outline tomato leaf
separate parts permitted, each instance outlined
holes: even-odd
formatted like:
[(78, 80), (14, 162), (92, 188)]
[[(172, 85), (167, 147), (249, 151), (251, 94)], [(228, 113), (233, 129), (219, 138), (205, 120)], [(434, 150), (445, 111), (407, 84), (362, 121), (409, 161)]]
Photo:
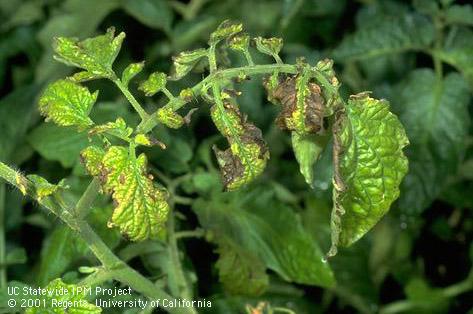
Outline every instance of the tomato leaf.
[(366, 93), (351, 96), (344, 111), (338, 112), (333, 130), (334, 134), (333, 156), (334, 168), (334, 176), (333, 181), (334, 187), (332, 219), (332, 246), (328, 255), (336, 254), (338, 246), (348, 246), (355, 242), (373, 227), (388, 211), (393, 201), (399, 197), (399, 186), (408, 168), (408, 162), (403, 152), (403, 148), (409, 143), (403, 127), (395, 115), (391, 113), (387, 102), (370, 98)]
[(79, 42), (76, 38), (60, 37), (55, 39), (54, 47), (55, 59), (68, 65), (84, 69), (90, 74), (90, 78), (111, 78), (115, 75), (112, 69), (112, 65), (116, 58), (120, 50), (123, 41), (126, 34), (122, 32), (115, 37), (115, 28), (108, 28), (106, 34), (84, 40)]

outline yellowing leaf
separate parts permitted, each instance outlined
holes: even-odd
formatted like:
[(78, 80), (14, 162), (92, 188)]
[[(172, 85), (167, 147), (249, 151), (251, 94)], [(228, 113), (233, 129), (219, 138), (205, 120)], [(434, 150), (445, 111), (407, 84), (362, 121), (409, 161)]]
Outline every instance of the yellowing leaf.
[(96, 126), (89, 131), (89, 135), (97, 134), (101, 134), (105, 133), (117, 137), (126, 141), (131, 141), (130, 137), (133, 131), (133, 129), (127, 126), (125, 121), (121, 118), (117, 118), (115, 122), (109, 122), (105, 124)]
[(227, 292), (233, 294), (249, 296), (256, 296), (261, 295), (265, 291), (269, 284), (269, 279), (266, 273), (266, 267), (259, 257), (242, 247), (234, 243), (229, 239), (220, 239), (218, 248), (219, 258), (216, 263), (219, 274), (219, 278)]
[(36, 175), (28, 175), (27, 177), (32, 183), (34, 188), (34, 192), (37, 199), (40, 201), (45, 197), (47, 197), (53, 194), (59, 190), (60, 188), (64, 188), (66, 187), (63, 181), (59, 182), (57, 185), (49, 183), (47, 180), (40, 176)]
[(144, 66), (144, 61), (142, 62), (129, 64), (125, 69), (122, 74), (122, 80), (121, 78), (122, 83), (126, 86), (129, 84), (130, 80), (140, 73), (143, 70)]
[(176, 129), (181, 127), (184, 123), (185, 122), (183, 117), (176, 113), (171, 107), (165, 106), (157, 110), (157, 114), (156, 112), (157, 120), (165, 125), (170, 128)]
[(395, 115), (391, 113), (387, 102), (374, 99), (365, 94), (358, 94), (350, 98), (344, 112), (337, 113), (337, 121), (334, 126), (334, 176), (333, 180), (334, 188), (334, 207), (332, 213), (332, 246), (328, 255), (336, 254), (337, 246), (348, 246), (355, 242), (373, 227), (389, 209), (391, 203), (399, 197), (399, 186), (408, 169), (408, 162), (403, 152), (403, 148), (409, 143), (403, 127)]
[[(55, 313), (59, 314), (63, 313), (80, 314), (97, 314), (102, 312), (101, 308), (89, 303), (86, 299), (87, 293), (82, 289), (78, 289), (79, 286), (66, 284), (60, 279), (56, 279), (48, 284), (45, 288), (49, 293), (45, 296), (40, 298), (45, 301), (40, 303), (46, 306), (39, 306), (26, 309), (26, 314), (34, 314)], [(67, 310), (58, 304), (63, 304), (67, 306)]]
[(300, 135), (312, 133), (324, 133), (324, 127), (323, 120), (325, 116), (326, 102), (322, 94), (322, 91), (319, 85), (310, 81), (310, 74), (306, 72), (297, 75), (289, 77), (284, 81), (280, 83), (275, 87), (269, 88), (268, 83), (266, 86), (268, 90), (269, 98), (273, 101), (282, 105), (282, 110), (276, 121), (280, 128), (298, 132)]
[(234, 23), (229, 20), (224, 20), (210, 36), (209, 44), (211, 45), (215, 45), (217, 43), (222, 40), (230, 37), (237, 34), (243, 30), (243, 25), (241, 24)]
[(167, 77), (165, 73), (159, 72), (153, 72), (148, 78), (148, 79), (140, 84), (139, 89), (143, 91), (144, 92), (146, 96), (152, 96), (161, 90), (165, 87), (167, 81)]
[(185, 51), (180, 53), (173, 58), (174, 64), (173, 73), (171, 77), (173, 80), (177, 80), (183, 77), (192, 70), (195, 65), (203, 58), (207, 56), (207, 50), (202, 48), (191, 51)]
[(283, 44), (283, 40), (280, 38), (266, 38), (259, 37), (255, 38), (256, 48), (261, 52), (265, 54), (273, 56), (278, 55), (282, 48)]
[(169, 211), (169, 206), (166, 200), (167, 195), (165, 191), (155, 186), (152, 180), (146, 172), (146, 167), (147, 161), (144, 154), (137, 157), (125, 147), (113, 146), (105, 153), (102, 162), (101, 177), (103, 184), (104, 191), (112, 195), (116, 205), (111, 222), (120, 228), (121, 232), (131, 240), (135, 241), (144, 240), (150, 238), (157, 238), (161, 233)]
[(81, 68), (89, 72), (89, 79), (94, 78), (112, 78), (114, 74), (112, 69), (112, 65), (116, 58), (120, 50), (123, 41), (125, 37), (125, 33), (121, 32), (118, 36), (114, 37), (115, 29), (110, 27), (105, 34), (84, 40), (79, 42), (76, 38), (72, 38), (60, 37), (55, 39), (54, 50), (56, 54), (55, 58), (59, 61), (69, 65)]
[(93, 121), (89, 118), (89, 114), (98, 96), (98, 92), (91, 94), (88, 89), (73, 82), (68, 80), (58, 80), (48, 86), (42, 95), (39, 100), (39, 109), (42, 115), (46, 117), (46, 120), (51, 120), (61, 126), (76, 126), (80, 129), (84, 129), (92, 125)]
[(81, 152), (80, 157), (81, 157), (81, 161), (84, 165), (88, 173), (94, 176), (98, 176), (100, 174), (101, 170), (101, 163), (105, 154), (105, 151), (101, 148), (97, 146), (89, 146)]
[(257, 178), (263, 171), (269, 158), (269, 152), (260, 130), (252, 124), (246, 121), (246, 117), (242, 117), (237, 107), (227, 103), (225, 109), (215, 104), (211, 109), (211, 117), (219, 131), (227, 138), (230, 148), (224, 151), (220, 151), (214, 146), (214, 150), (222, 173), (223, 183), (227, 190), (235, 190)]
[(235, 51), (246, 52), (248, 49), (250, 41), (249, 35), (247, 34), (240, 34), (233, 37), (229, 40), (229, 47)]

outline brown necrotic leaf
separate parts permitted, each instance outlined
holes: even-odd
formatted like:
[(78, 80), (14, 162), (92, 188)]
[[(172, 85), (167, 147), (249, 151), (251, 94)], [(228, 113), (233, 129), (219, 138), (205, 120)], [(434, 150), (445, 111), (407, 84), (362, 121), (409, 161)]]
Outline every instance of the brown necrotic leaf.
[(281, 112), (277, 118), (276, 123), (280, 128), (298, 132), (300, 134), (324, 134), (325, 101), (320, 86), (316, 83), (311, 81), (310, 75), (303, 73), (297, 75), (288, 77), (273, 88), (269, 88), (269, 84), (265, 84), (269, 95), (270, 100), (282, 106)]
[(228, 140), (230, 146), (226, 151), (221, 151), (213, 147), (218, 162), (221, 169), (223, 182), (226, 190), (234, 190), (252, 181), (262, 173), (269, 158), (269, 152), (260, 130), (252, 124), (246, 121), (246, 116), (242, 116), (237, 107), (229, 103), (225, 103), (223, 108), (215, 104), (211, 110), (211, 116), (217, 128)]

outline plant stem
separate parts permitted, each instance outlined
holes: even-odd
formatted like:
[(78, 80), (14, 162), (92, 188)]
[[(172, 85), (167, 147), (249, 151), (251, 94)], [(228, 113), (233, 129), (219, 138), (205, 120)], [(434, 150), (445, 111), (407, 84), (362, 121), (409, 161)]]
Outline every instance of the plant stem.
[[(296, 65), (284, 64), (268, 64), (266, 65), (257, 65), (240, 67), (221, 70), (216, 70), (191, 88), (192, 92), (196, 97), (201, 95), (204, 91), (204, 86), (210, 86), (211, 82), (218, 81), (239, 77), (242, 74), (250, 75), (267, 74), (277, 71), (282, 73), (295, 74), (299, 71)], [(155, 118), (156, 114), (152, 114), (148, 119), (141, 122), (137, 129), (140, 133), (146, 133), (153, 129), (160, 122)], [(173, 110), (177, 110), (184, 106), (186, 102), (174, 102)], [(212, 67), (217, 66), (212, 59), (213, 64)], [(169, 101), (166, 105), (170, 105), (171, 101)], [(324, 77), (321, 73), (320, 77)]]
[(89, 287), (98, 285), (106, 281), (112, 280), (113, 278), (113, 271), (106, 270), (104, 267), (97, 269), (97, 271), (91, 274), (79, 282), (78, 286), (87, 286)]
[(85, 218), (88, 214), (90, 211), (92, 205), (98, 194), (98, 192), (100, 187), (100, 183), (98, 179), (97, 178), (93, 178), (91, 182), (79, 200), (76, 206), (75, 211), (78, 217), (81, 218)]
[(217, 71), (216, 52), (216, 45), (214, 44), (209, 47), (208, 54), (209, 66), (210, 70), (210, 74), (211, 74)]
[(194, 230), (189, 230), (185, 231), (175, 232), (175, 236), (176, 240), (179, 240), (185, 238), (197, 238), (204, 237), (205, 235), (205, 231), (201, 229), (196, 229)]
[(177, 195), (173, 195), (172, 197), (174, 202), (178, 204), (185, 205), (191, 205), (193, 203), (193, 199), (191, 198), (181, 196)]
[(141, 106), (135, 98), (130, 92), (127, 87), (123, 84), (119, 78), (115, 78), (111, 80), (115, 83), (115, 84), (121, 91), (135, 110), (138, 114), (143, 122), (150, 118), (149, 117), (149, 116), (146, 112)]
[[(174, 215), (173, 214), (169, 215), (167, 226), (168, 234), (168, 245), (169, 255), (171, 259), (171, 264), (174, 269), (176, 284), (179, 290), (179, 297), (184, 298), (182, 299), (192, 300), (192, 293), (190, 289), (181, 264), (175, 231)], [(197, 313), (192, 307), (191, 309), (193, 313)]]
[[(402, 300), (390, 303), (384, 306), (380, 309), (379, 314), (393, 314), (403, 312), (414, 309), (418, 307), (425, 307), (427, 303), (423, 302), (419, 302), (408, 300)], [(472, 276), (469, 276), (468, 278), (458, 283), (452, 285), (445, 288), (441, 289), (441, 294), (446, 298), (454, 298), (459, 295), (469, 291), (473, 289), (473, 278), (469, 278)]]
[(249, 51), (247, 50), (246, 50), (243, 52), (245, 57), (247, 61), (249, 66), (253, 66), (255, 65), (251, 55)]
[[(151, 299), (168, 299), (173, 298), (168, 294), (159, 288), (152, 282), (130, 267), (116, 256), (93, 230), (84, 220), (78, 218), (75, 214), (63, 208), (57, 208), (57, 204), (52, 197), (46, 197), (40, 200), (36, 199), (38, 203), (49, 210), (54, 213), (82, 238), (96, 257), (102, 264), (105, 271), (111, 272), (113, 279), (117, 280), (129, 286), (134, 290)], [(0, 177), (21, 190), (28, 192), (32, 191), (32, 183), (16, 171), (4, 164), (0, 162)], [(168, 308), (169, 312), (175, 314), (195, 314), (194, 308)], [(33, 199), (35, 195), (30, 195)]]
[(6, 256), (5, 233), (5, 185), (2, 181), (0, 184), (0, 288), (2, 289), (6, 287), (7, 283), (7, 273)]

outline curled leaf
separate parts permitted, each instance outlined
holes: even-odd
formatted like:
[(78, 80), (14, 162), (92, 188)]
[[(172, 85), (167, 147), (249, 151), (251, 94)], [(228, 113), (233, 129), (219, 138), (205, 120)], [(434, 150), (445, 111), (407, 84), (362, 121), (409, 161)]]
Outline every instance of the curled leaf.
[(113, 78), (113, 74), (112, 65), (116, 58), (120, 50), (123, 41), (125, 37), (125, 33), (121, 33), (115, 37), (115, 29), (112, 27), (107, 30), (106, 34), (80, 41), (75, 38), (60, 37), (55, 39), (54, 47), (55, 59), (68, 65), (79, 67), (89, 72), (88, 78)]
[(42, 115), (46, 117), (46, 120), (51, 120), (61, 126), (77, 126), (80, 130), (85, 129), (91, 126), (94, 122), (89, 118), (89, 114), (98, 96), (98, 92), (91, 94), (88, 89), (69, 80), (58, 80), (48, 86), (39, 99), (39, 109)]
[(125, 121), (121, 118), (117, 118), (115, 122), (109, 122), (105, 124), (96, 126), (89, 131), (89, 135), (100, 134), (105, 133), (117, 137), (126, 141), (130, 141), (130, 137), (133, 132), (133, 129), (127, 126)]
[(140, 84), (139, 89), (143, 91), (144, 92), (146, 96), (152, 96), (164, 88), (167, 82), (167, 76), (165, 73), (159, 72), (153, 72), (148, 78), (148, 79)]
[(402, 149), (409, 143), (403, 127), (396, 116), (389, 111), (389, 106), (387, 102), (370, 98), (365, 92), (351, 97), (344, 111), (338, 112), (333, 130), (334, 134), (333, 159), (335, 169), (333, 178), (334, 192), (334, 205), (332, 213), (332, 246), (328, 255), (336, 255), (337, 246), (348, 246), (355, 242), (373, 227), (389, 209), (391, 203), (399, 197), (399, 186), (407, 171), (408, 163)]
[(237, 34), (243, 30), (243, 25), (238, 23), (233, 23), (233, 22), (229, 20), (224, 20), (210, 36), (209, 45), (214, 45), (221, 41), (222, 40)]
[(192, 70), (197, 63), (203, 58), (207, 56), (207, 50), (202, 48), (191, 51), (185, 51), (180, 53), (176, 56), (173, 57), (173, 64), (174, 68), (173, 69), (173, 73), (171, 77), (173, 80), (177, 80), (183, 77)]
[(282, 110), (276, 121), (280, 128), (298, 132), (301, 135), (310, 133), (315, 134), (323, 134), (325, 130), (324, 121), (326, 104), (320, 86), (316, 83), (310, 81), (310, 76), (306, 73), (288, 77), (276, 87), (268, 88), (269, 83), (265, 84), (269, 94), (269, 98), (282, 105)]
[(144, 67), (144, 62), (140, 62), (136, 63), (132, 63), (127, 66), (124, 71), (123, 70), (121, 81), (126, 87), (129, 83), (131, 79), (132, 79), (142, 71)]
[(165, 125), (170, 128), (177, 129), (181, 127), (184, 123), (185, 122), (183, 117), (176, 113), (171, 107), (165, 106), (157, 110), (157, 114), (156, 112), (157, 120)]
[(314, 179), (314, 167), (325, 147), (327, 143), (328, 137), (324, 136), (324, 137), (311, 134), (301, 135), (296, 132), (292, 132), (292, 145), (294, 152), (296, 158), (300, 166), (300, 172), (304, 177), (307, 184), (313, 187)]
[(224, 109), (215, 104), (211, 109), (211, 117), (219, 131), (226, 137), (231, 147), (224, 151), (220, 151), (215, 147), (213, 148), (222, 173), (223, 183), (226, 190), (235, 190), (252, 181), (262, 173), (269, 158), (269, 152), (260, 130), (252, 124), (246, 121), (246, 116), (242, 117), (237, 107), (227, 103)]
[(105, 192), (111, 195), (116, 205), (111, 221), (111, 226), (118, 226), (123, 234), (133, 241), (138, 241), (150, 238), (157, 238), (161, 236), (167, 217), (169, 210), (169, 206), (166, 200), (167, 196), (166, 192), (156, 186), (146, 171), (147, 160), (144, 153), (136, 157), (133, 152), (124, 147), (112, 146), (108, 150), (103, 157), (101, 164), (101, 170), (100, 177)]
[(36, 175), (28, 175), (27, 178), (31, 181), (34, 192), (36, 198), (40, 201), (45, 197), (47, 197), (53, 194), (62, 188), (66, 188), (64, 181), (60, 181), (57, 185), (49, 183), (46, 179), (40, 176)]
[(161, 142), (149, 135), (143, 134), (139, 133), (141, 134), (137, 134), (134, 139), (134, 143), (138, 145), (146, 146), (150, 147), (151, 146), (158, 145), (163, 149), (167, 148), (166, 147), (165, 144)]
[(254, 39), (254, 40), (256, 44), (256, 48), (262, 53), (269, 55), (274, 56), (278, 55), (281, 50), (283, 45), (283, 40), (280, 38), (271, 37), (273, 38), (266, 38), (258, 37)]
[(240, 34), (230, 38), (228, 45), (233, 50), (243, 52), (247, 51), (249, 46), (250, 40), (250, 38), (248, 34)]

